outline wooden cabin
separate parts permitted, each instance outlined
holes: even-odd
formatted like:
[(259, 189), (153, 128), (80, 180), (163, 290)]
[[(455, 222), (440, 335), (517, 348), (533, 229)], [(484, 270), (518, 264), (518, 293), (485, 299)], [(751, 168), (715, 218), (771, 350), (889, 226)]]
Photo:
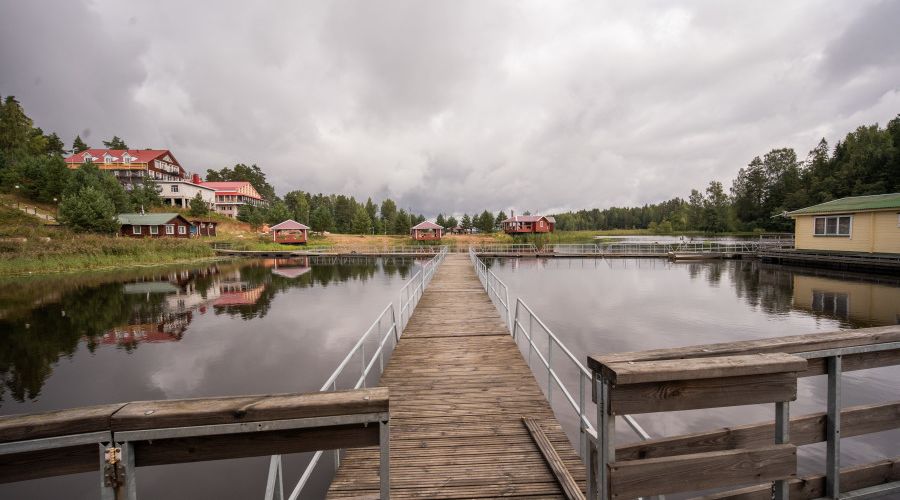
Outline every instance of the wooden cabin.
[(549, 216), (533, 215), (525, 216), (513, 216), (505, 220), (501, 223), (504, 232), (508, 234), (520, 234), (543, 233), (549, 233), (554, 231), (555, 227), (555, 218)]
[(790, 212), (787, 215), (795, 220), (795, 249), (800, 250), (812, 250), (846, 252), (900, 254), (900, 193), (841, 198)]
[(189, 219), (193, 226), (190, 233), (195, 236), (201, 236), (215, 237), (216, 235), (217, 221), (201, 219)]
[(119, 234), (123, 236), (137, 238), (190, 238), (192, 223), (178, 213), (124, 213), (117, 216), (120, 225)]
[(411, 228), (410, 234), (413, 239), (418, 241), (437, 240), (441, 240), (444, 228), (443, 227), (429, 221), (424, 221)]
[(289, 219), (273, 226), (269, 228), (274, 242), (285, 244), (307, 244), (308, 236), (309, 227), (293, 220)]

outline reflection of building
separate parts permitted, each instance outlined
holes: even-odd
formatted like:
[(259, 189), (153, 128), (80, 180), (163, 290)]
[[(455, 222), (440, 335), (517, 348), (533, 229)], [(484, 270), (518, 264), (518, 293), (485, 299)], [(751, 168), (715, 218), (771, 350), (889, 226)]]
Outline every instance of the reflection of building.
[(311, 270), (309, 262), (309, 257), (301, 257), (303, 258), (281, 259), (270, 259), (273, 261), (272, 270), (272, 274), (292, 279), (300, 276)]
[(900, 288), (873, 283), (858, 281), (849, 281), (797, 274), (793, 276), (794, 281), (793, 294), (794, 307), (814, 313), (842, 320), (854, 320), (861, 323), (876, 324), (900, 324)]
[(802, 250), (844, 251), (874, 253), (900, 253), (900, 193), (852, 197), (835, 200), (787, 213), (795, 220), (795, 248)]
[(260, 285), (252, 288), (246, 282), (234, 282), (230, 283), (222, 283), (219, 288), (220, 294), (218, 298), (213, 302), (213, 307), (220, 307), (242, 305), (254, 305), (260, 298), (264, 290), (264, 285)]
[(124, 345), (142, 343), (172, 342), (181, 340), (192, 318), (191, 312), (185, 314), (171, 315), (158, 323), (145, 323), (119, 326), (106, 331), (99, 340), (100, 344)]

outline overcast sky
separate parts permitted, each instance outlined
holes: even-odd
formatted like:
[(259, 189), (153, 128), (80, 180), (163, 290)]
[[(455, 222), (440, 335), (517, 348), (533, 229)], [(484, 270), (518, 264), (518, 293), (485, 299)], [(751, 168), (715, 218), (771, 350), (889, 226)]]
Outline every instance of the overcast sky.
[(794, 147), (802, 158), (824, 135), (831, 143), (860, 124), (885, 123), (900, 111), (900, 1), (653, 2), (609, 1), (355, 1), (287, 2), (242, 1), (0, 0), (0, 95), (16, 95), (39, 127), (59, 134), (69, 145), (77, 132), (95, 148), (115, 133), (134, 148), (170, 148), (186, 169), (200, 172), (241, 162), (261, 165), (280, 194), (295, 189), (395, 198), (399, 205), (432, 216), (437, 212), (512, 209), (538, 211), (640, 204), (681, 196), (715, 178), (729, 184), (738, 168), (774, 147)]

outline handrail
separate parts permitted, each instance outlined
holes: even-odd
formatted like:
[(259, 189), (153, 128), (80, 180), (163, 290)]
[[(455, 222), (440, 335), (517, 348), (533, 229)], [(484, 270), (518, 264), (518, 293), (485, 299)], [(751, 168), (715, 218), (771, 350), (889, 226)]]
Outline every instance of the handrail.
[[(337, 380), (357, 353), (361, 353), (360, 375), (353, 388), (365, 387), (366, 381), (377, 360), (379, 361), (379, 375), (384, 369), (385, 346), (392, 337), (396, 346), (419, 300), (432, 279), (437, 268), (443, 261), (448, 251), (447, 246), (442, 246), (437, 253), (401, 287), (399, 306), (396, 310), (393, 302), (388, 304), (372, 324), (364, 333), (321, 387), (320, 392), (338, 390)], [(313, 456), (288, 498), (292, 500), (297, 499), (323, 456), (324, 451), (318, 450)], [(377, 328), (378, 346), (367, 363), (365, 348), (366, 341)], [(281, 460), (273, 457), (270, 462), (269, 482), (281, 477)], [(282, 498), (278, 489), (267, 484), (267, 499)], [(340, 466), (340, 450), (335, 450), (335, 468)], [(390, 320), (385, 329), (381, 328), (389, 314)], [(274, 497), (268, 495), (269, 490), (273, 492)]]
[(469, 247), (469, 258), (475, 268), (478, 277), (492, 302), (503, 315), (504, 324), (508, 331), (512, 331), (512, 326), (511, 311), (509, 303), (509, 294), (507, 285), (495, 275), (479, 257), (473, 247)]

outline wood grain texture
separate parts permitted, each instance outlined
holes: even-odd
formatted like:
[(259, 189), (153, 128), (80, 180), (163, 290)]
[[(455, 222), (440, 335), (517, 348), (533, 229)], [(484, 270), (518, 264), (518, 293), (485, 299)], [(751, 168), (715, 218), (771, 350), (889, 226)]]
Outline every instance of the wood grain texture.
[(124, 403), (117, 403), (29, 414), (10, 415), (0, 417), (0, 442), (7, 442), (69, 435), (100, 431), (109, 429), (110, 417), (117, 411), (124, 406)]
[(762, 353), (758, 354), (716, 357), (635, 362), (629, 361), (601, 365), (601, 374), (613, 383), (619, 385), (676, 380), (684, 380), (729, 377), (805, 371), (808, 363), (804, 358), (782, 353)]
[(612, 498), (628, 499), (652, 495), (704, 490), (708, 488), (792, 478), (796, 476), (796, 447), (792, 445), (773, 445), (764, 448), (744, 449), (610, 463), (609, 467)]
[[(630, 460), (734, 449), (765, 446), (773, 443), (775, 428), (773, 421), (739, 426), (665, 438), (654, 439), (618, 447), (615, 453), (618, 460)], [(879, 404), (863, 405), (844, 408), (841, 413), (841, 436), (845, 438), (893, 429), (900, 426), (900, 401)], [(790, 443), (798, 446), (822, 442), (826, 440), (825, 431), (826, 414), (822, 412), (791, 418)]]
[(568, 500), (584, 500), (585, 496), (580, 487), (568, 471), (565, 464), (559, 456), (554, 447), (535, 419), (530, 417), (523, 417), (523, 424), (525, 425), (557, 479), (564, 491)]
[[(466, 255), (448, 255), (415, 310), (380, 380), (381, 385), (389, 388), (391, 396), (391, 496), (398, 499), (413, 498), (433, 499), (517, 497), (565, 498), (565, 492), (520, 418), (533, 416), (573, 478), (583, 489), (586, 472), (490, 299), (483, 290)], [(378, 465), (376, 449), (348, 450), (328, 492), (328, 498), (378, 498)]]
[(735, 406), (782, 401), (792, 401), (796, 399), (796, 374), (792, 372), (761, 375), (689, 380), (677, 380), (666, 382), (655, 382), (618, 386), (613, 387), (610, 393), (610, 406), (612, 414), (619, 415)]
[(6, 483), (94, 471), (99, 469), (99, 444), (89, 444), (62, 448), (4, 455), (0, 455), (0, 483)]
[(116, 412), (111, 421), (113, 431), (139, 430), (175, 427), (247, 422), (383, 412), (388, 410), (388, 392), (383, 388), (363, 390), (297, 394), (261, 395), (232, 397), (152, 401), (130, 403)]
[[(853, 466), (841, 469), (840, 482), (842, 493), (896, 481), (900, 481), (900, 456), (871, 463)], [(812, 475), (789, 481), (790, 495), (791, 500), (810, 500), (825, 497), (825, 475)], [(699, 498), (705, 500), (771, 500), (771, 484), (762, 484), (748, 487), (704, 496)]]

